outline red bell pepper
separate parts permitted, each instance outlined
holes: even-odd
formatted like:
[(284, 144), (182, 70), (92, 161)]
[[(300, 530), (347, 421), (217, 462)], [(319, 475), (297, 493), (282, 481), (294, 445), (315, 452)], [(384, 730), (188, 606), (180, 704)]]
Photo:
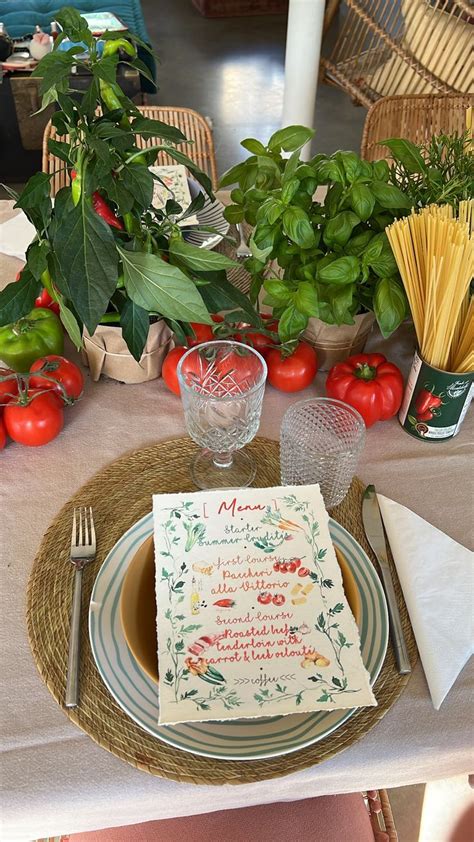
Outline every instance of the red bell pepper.
[(356, 354), (344, 361), (335, 365), (330, 371), (326, 383), (326, 393), (328, 397), (339, 399), (354, 407), (363, 417), (366, 427), (370, 427), (379, 420), (387, 420), (396, 414), (400, 407), (403, 395), (404, 384), (402, 375), (398, 367), (391, 363), (381, 354)]

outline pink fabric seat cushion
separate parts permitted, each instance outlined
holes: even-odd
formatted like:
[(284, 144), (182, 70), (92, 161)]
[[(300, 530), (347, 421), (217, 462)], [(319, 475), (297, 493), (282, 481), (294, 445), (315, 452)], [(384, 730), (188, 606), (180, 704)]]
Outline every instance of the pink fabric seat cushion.
[[(345, 839), (354, 842), (374, 842), (374, 837), (367, 809), (361, 795), (357, 794), (327, 796), (293, 802), (283, 802), (240, 809), (229, 810), (88, 832), (72, 834), (62, 838), (62, 842), (184, 842), (223, 842), (292, 842), (340, 842)], [(388, 839), (383, 833), (381, 838)]]

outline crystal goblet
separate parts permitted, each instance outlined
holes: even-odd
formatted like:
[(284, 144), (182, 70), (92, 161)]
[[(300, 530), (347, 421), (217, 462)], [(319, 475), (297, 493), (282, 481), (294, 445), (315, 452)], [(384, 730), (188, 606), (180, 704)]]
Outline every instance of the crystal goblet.
[(267, 369), (265, 361), (261, 355), (253, 349), (238, 342), (218, 340), (204, 343), (190, 349), (181, 358), (177, 370), (187, 429), (192, 439), (204, 449), (193, 460), (191, 471), (194, 482), (200, 488), (246, 487), (251, 483), (256, 473), (255, 462), (241, 449), (254, 438), (259, 426)]

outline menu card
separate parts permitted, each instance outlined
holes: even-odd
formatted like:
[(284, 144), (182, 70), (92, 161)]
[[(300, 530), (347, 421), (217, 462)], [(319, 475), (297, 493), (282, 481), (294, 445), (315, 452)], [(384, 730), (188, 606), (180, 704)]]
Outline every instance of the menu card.
[(376, 705), (368, 675), (361, 658), (359, 634), (343, 590), (341, 574), (328, 529), (328, 517), (318, 485), (155, 495), (153, 499), (156, 579), (159, 692), (159, 724), (265, 716)]
[[(191, 195), (184, 165), (157, 165), (150, 167), (150, 170), (159, 177), (161, 181), (155, 181), (152, 202), (153, 206), (159, 210), (164, 209), (168, 200), (172, 199), (180, 205), (183, 212), (188, 208), (191, 203)], [(198, 217), (194, 214), (179, 222), (179, 226), (189, 226), (198, 224)]]

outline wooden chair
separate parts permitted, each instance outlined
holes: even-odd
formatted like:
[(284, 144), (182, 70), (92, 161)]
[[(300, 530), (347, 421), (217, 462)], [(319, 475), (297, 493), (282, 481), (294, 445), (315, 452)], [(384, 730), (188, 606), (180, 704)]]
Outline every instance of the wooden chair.
[(425, 142), (434, 134), (444, 133), (449, 134), (456, 131), (461, 135), (466, 129), (466, 111), (470, 106), (474, 106), (474, 94), (459, 95), (422, 95), (385, 97), (370, 107), (365, 121), (361, 146), (361, 157), (370, 161), (391, 156), (387, 147), (376, 145), (382, 140), (394, 137), (402, 137), (417, 143)]
[(337, 84), (349, 93), (354, 100), (368, 107), (380, 98), (396, 94), (453, 93), (469, 93), (474, 91), (471, 54), (474, 17), (473, 7), (468, 0), (390, 0), (346, 0), (341, 5), (346, 11), (337, 40), (329, 57), (321, 60), (327, 81)]
[[(179, 145), (178, 149), (184, 153), (210, 177), (214, 187), (217, 187), (217, 169), (213, 139), (211, 130), (205, 118), (195, 111), (187, 108), (176, 108), (169, 106), (138, 106), (141, 113), (146, 117), (159, 120), (180, 129), (192, 143)], [(51, 183), (51, 189), (53, 197), (63, 187), (69, 184), (70, 179), (64, 164), (60, 159), (49, 152), (48, 145), (48, 140), (57, 138), (54, 126), (49, 122), (46, 127), (43, 139), (43, 151), (42, 168), (45, 172), (54, 174)], [(170, 156), (163, 152), (159, 152), (157, 156), (157, 165), (163, 165), (176, 163)], [(150, 138), (144, 139), (140, 137), (136, 140), (139, 147), (144, 148), (151, 146), (157, 142), (157, 138)]]

